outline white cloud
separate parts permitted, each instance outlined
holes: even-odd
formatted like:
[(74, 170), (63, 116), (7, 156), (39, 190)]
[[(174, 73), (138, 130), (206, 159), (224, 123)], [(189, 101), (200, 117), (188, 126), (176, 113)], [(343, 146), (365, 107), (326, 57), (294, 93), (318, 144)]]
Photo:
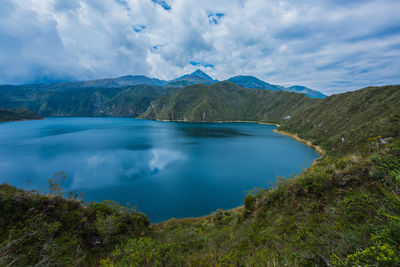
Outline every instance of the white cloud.
[[(0, 8), (0, 83), (24, 83), (36, 81), (90, 79), (131, 74), (142, 74), (165, 79), (171, 79), (195, 69), (189, 62), (199, 62), (216, 66), (206, 70), (217, 79), (225, 79), (238, 74), (254, 75), (268, 82), (286, 85), (300, 84), (329, 93), (354, 89), (369, 85), (400, 83), (400, 37), (400, 2), (396, 0), (350, 1), (297, 1), (247, 0), (219, 1), (205, 0), (201, 1), (175, 0), (160, 1), (144, 0), (72, 0), (68, 1), (54, 0), (4, 0)], [(139, 24), (141, 31), (135, 31)]]

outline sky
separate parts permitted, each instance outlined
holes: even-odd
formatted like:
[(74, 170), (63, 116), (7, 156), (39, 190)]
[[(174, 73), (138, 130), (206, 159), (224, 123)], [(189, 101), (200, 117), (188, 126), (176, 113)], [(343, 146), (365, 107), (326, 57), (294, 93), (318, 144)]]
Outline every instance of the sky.
[(357, 89), (371, 85), (400, 84), (400, 0), (326, 0), (322, 1), (301, 0), (133, 0), (1, 0), (0, 9), (0, 84), (18, 84), (86, 80), (127, 75), (142, 75), (169, 80), (200, 68), (215, 79), (224, 80), (236, 75), (253, 75), (269, 83), (286, 86), (303, 85), (327, 94), (332, 94)]

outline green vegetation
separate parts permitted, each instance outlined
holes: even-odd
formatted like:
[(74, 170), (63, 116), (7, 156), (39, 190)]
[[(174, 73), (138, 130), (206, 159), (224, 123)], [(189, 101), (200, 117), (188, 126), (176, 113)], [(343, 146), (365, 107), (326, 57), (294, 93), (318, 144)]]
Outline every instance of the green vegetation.
[(43, 119), (43, 117), (29, 109), (25, 108), (18, 108), (8, 109), (0, 108), (0, 122), (16, 121), (25, 120), (32, 120)]
[(209, 86), (201, 84), (190, 86), (180, 89), (169, 95), (161, 97), (152, 103), (148, 110), (139, 117), (141, 118), (163, 120), (204, 121), (233, 121), (237, 120), (250, 121), (258, 121), (279, 122), (286, 115), (301, 109), (306, 106), (315, 101), (301, 94), (297, 94), (278, 91), (274, 92), (266, 90), (256, 90), (246, 89), (229, 82), (221, 82)]
[(44, 116), (120, 116), (135, 117), (144, 112), (153, 100), (157, 99), (161, 95), (169, 93), (176, 89), (173, 87), (164, 87), (148, 85), (135, 85), (135, 86), (111, 88), (79, 88), (72, 90), (61, 90), (57, 88), (44, 89), (21, 88), (10, 87), (4, 86), (0, 87), (0, 93), (2, 97), (0, 100), (0, 106), (9, 108), (20, 107), (27, 107)]
[(300, 110), (288, 113), (291, 117), (289, 119), (281, 121), (281, 125), (280, 130), (298, 134), (302, 138), (312, 141), (315, 144), (321, 146), (327, 151), (343, 154), (348, 152), (361, 150), (366, 151), (369, 149), (367, 139), (380, 136), (378, 139), (382, 142), (388, 141), (387, 138), (395, 137), (400, 135), (400, 85), (396, 86), (370, 87), (355, 91), (331, 96), (314, 102)]
[[(353, 92), (331, 96), (324, 99), (311, 99), (301, 94), (245, 89), (228, 82), (211, 85), (195, 85), (179, 89), (175, 92), (159, 92), (165, 95), (152, 102), (142, 118), (165, 120), (206, 121), (247, 121), (280, 123), (279, 129), (309, 140), (328, 151), (316, 163), (296, 177), (280, 178), (272, 188), (255, 190), (245, 198), (244, 207), (229, 211), (218, 210), (209, 216), (200, 218), (174, 219), (152, 226), (144, 215), (112, 203), (96, 203), (84, 204), (79, 201), (76, 193), (72, 193), (70, 199), (61, 198), (63, 193), (58, 184), (62, 174), (49, 181), (51, 192), (46, 196), (20, 190), (4, 184), (0, 188), (0, 265), (66, 265), (139, 266), (317, 266), (400, 266), (400, 90), (400, 86), (371, 87)], [(118, 91), (111, 97), (127, 106), (131, 101), (123, 102), (129, 92)], [(127, 109), (121, 108), (118, 112), (126, 115)]]
[(76, 266), (96, 265), (101, 258), (107, 256), (115, 246), (134, 237), (139, 237), (143, 235), (147, 235), (149, 231), (148, 227), (150, 223), (146, 216), (131, 209), (123, 207), (111, 201), (96, 203), (83, 204), (77, 197), (76, 193), (72, 192), (69, 199), (63, 198), (58, 182), (64, 174), (56, 174), (55, 178), (49, 181), (51, 185), (51, 193), (47, 195), (41, 195), (37, 193), (20, 190), (6, 184), (0, 185), (0, 266), (28, 266), (32, 265), (43, 266), (63, 266), (67, 265)]

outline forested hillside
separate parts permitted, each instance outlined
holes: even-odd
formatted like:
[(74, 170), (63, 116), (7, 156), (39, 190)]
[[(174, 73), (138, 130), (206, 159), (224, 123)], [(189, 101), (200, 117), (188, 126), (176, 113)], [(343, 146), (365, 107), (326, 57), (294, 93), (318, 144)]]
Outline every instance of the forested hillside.
[(144, 112), (153, 100), (164, 94), (176, 89), (173, 87), (166, 87), (147, 85), (137, 85), (133, 86), (112, 88), (87, 88), (72, 90), (63, 90), (23, 89), (16, 90), (14, 87), (0, 86), (0, 92), (2, 96), (0, 100), (0, 107), (10, 108), (19, 107), (26, 107), (44, 116), (124, 116), (135, 117)]
[(45, 117), (43, 117), (29, 109), (25, 108), (18, 108), (8, 109), (0, 108), (0, 122), (14, 121), (27, 120), (31, 120), (42, 119)]
[(201, 84), (189, 86), (178, 90), (171, 94), (160, 98), (153, 102), (146, 112), (140, 118), (163, 120), (200, 121), (259, 121), (265, 121), (277, 123), (284, 117), (310, 104), (315, 100), (309, 98), (304, 95), (279, 91), (274, 92), (266, 90), (253, 90), (243, 88), (230, 82), (222, 82), (212, 85), (205, 85)]

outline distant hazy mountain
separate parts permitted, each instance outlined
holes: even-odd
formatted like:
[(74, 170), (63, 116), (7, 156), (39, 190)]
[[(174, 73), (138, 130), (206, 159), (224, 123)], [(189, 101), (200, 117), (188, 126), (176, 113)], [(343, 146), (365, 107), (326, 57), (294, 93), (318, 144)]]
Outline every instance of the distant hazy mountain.
[(140, 84), (150, 85), (163, 86), (168, 82), (153, 78), (149, 78), (145, 76), (141, 75), (132, 76), (131, 74), (126, 76), (116, 78), (112, 78), (95, 80), (88, 81), (68, 82), (49, 85), (47, 87), (57, 87), (61, 89), (78, 89), (88, 87), (116, 88), (121, 87), (132, 86)]
[(287, 88), (279, 85), (275, 85), (267, 83), (253, 76), (236, 76), (229, 79), (228, 80), (238, 85), (246, 88), (255, 89), (265, 89), (273, 91), (283, 91), (301, 93), (306, 95), (310, 97), (311, 98), (323, 98), (327, 96), (322, 93), (303, 86), (297, 86), (287, 87)]
[(312, 98), (324, 98), (328, 96), (318, 91), (302, 86), (292, 86), (290, 87), (284, 88), (283, 90), (290, 92), (302, 93)]
[[(140, 85), (163, 86), (178, 88), (196, 84), (213, 84), (219, 82), (199, 69), (191, 73), (184, 75), (176, 79), (168, 81), (151, 78), (141, 75), (130, 75), (114, 78), (99, 79), (87, 81), (67, 82), (48, 84), (33, 84), (13, 86), (9, 85), (0, 86), (0, 89), (4, 88), (20, 90), (20, 89), (36, 91), (37, 90), (57, 91), (74, 90), (79, 90), (87, 88), (122, 88), (128, 86)], [(294, 86), (286, 88), (282, 86), (267, 83), (253, 76), (235, 76), (227, 80), (245, 88), (256, 89), (265, 89), (273, 91), (284, 91), (300, 93), (304, 94), (312, 98), (323, 98), (327, 96), (319, 92), (303, 86)]]
[(245, 88), (256, 89), (265, 89), (273, 91), (282, 91), (284, 87), (273, 85), (265, 82), (253, 76), (235, 76), (227, 80)]
[(8, 87), (9, 89), (26, 90), (48, 90), (52, 91), (79, 90), (86, 88), (120, 88), (128, 86), (141, 85), (139, 84), (145, 85), (164, 86), (169, 82), (153, 78), (149, 78), (145, 76), (141, 75), (131, 76), (133, 75), (128, 75), (116, 78), (110, 78), (94, 80), (87, 81), (67, 82), (56, 83), (48, 84), (39, 84), (17, 85), (16, 86), (10, 85), (6, 85), (0, 86), (0, 88)]
[(141, 75), (131, 76), (133, 75), (129, 75), (127, 76), (123, 76), (118, 78), (114, 78), (113, 81), (117, 82), (119, 86), (129, 86), (141, 84), (152, 85), (160, 86), (165, 85), (169, 82), (162, 80), (161, 80), (154, 78), (149, 78), (145, 76)]

